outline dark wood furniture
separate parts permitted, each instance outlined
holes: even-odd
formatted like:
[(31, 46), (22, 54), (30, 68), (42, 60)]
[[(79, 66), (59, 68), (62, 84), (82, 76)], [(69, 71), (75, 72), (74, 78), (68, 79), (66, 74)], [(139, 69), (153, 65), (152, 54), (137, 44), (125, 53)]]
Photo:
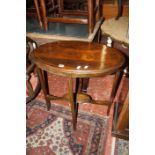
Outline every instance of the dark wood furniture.
[[(41, 12), (41, 8), (42, 4), (39, 0), (26, 0), (26, 15), (29, 16), (33, 16), (37, 17), (40, 27), (43, 28), (43, 20), (42, 16), (44, 16), (41, 14), (45, 12)], [(45, 6), (46, 4), (45, 8), (46, 6), (47, 15), (53, 13), (54, 15), (56, 14), (56, 10), (58, 10), (58, 7), (57, 0), (45, 0)]]
[[(89, 34), (93, 33), (94, 27), (96, 22), (100, 19), (101, 15), (101, 0), (95, 0), (97, 1), (91, 0), (87, 0), (87, 10), (65, 10), (64, 7), (64, 1), (66, 0), (57, 0), (57, 6), (59, 7), (55, 7), (54, 6), (55, 12), (57, 8), (57, 14), (54, 15), (56, 16), (48, 16), (47, 14), (47, 10), (45, 0), (39, 0), (40, 2), (41, 9), (43, 21), (44, 28), (47, 32), (48, 28), (48, 23), (51, 22), (72, 23), (70, 24), (88, 24), (88, 28)], [(78, 16), (82, 16), (84, 18), (77, 18)], [(72, 16), (77, 16), (76, 18)]]
[[(37, 46), (36, 42), (31, 39), (32, 38), (26, 37), (26, 85), (27, 91), (26, 104), (30, 102), (32, 100), (37, 96), (41, 89), (41, 87), (39, 79), (37, 73), (35, 71), (35, 67), (36, 67), (34, 63), (31, 62), (30, 57), (31, 52), (36, 48), (37, 48)], [(33, 84), (31, 82), (32, 73), (33, 73), (36, 79), (36, 82), (34, 87)]]
[(43, 28), (42, 19), (40, 9), (38, 0), (26, 0), (26, 15), (29, 16), (33, 16), (37, 17), (40, 27)]
[(117, 13), (116, 17), (110, 18), (111, 19), (106, 19), (101, 26), (100, 33), (100, 43), (102, 43), (106, 44), (108, 38), (110, 37), (112, 40), (112, 46), (117, 49), (124, 53), (127, 56), (129, 56), (129, 17), (127, 16), (122, 16), (123, 10), (123, 0), (116, 0), (117, 2)]
[[(105, 19), (107, 19), (115, 17), (119, 14), (118, 11), (118, 6), (119, 8), (118, 1), (120, 1), (120, 0), (102, 0), (102, 5), (103, 3), (102, 10), (102, 15), (104, 15)], [(129, 16), (129, 0), (121, 0), (121, 8), (120, 6), (121, 9), (120, 14), (121, 12), (122, 16)]]
[[(78, 108), (78, 103), (89, 102), (95, 104), (107, 105), (108, 109), (107, 113), (109, 114), (110, 109), (117, 90), (118, 80), (121, 74), (120, 73), (125, 62), (124, 56), (117, 50), (113, 48), (110, 48), (105, 45), (100, 44), (96, 43), (81, 42), (75, 41), (59, 41), (45, 44), (40, 46), (31, 53), (31, 57), (32, 61), (36, 64), (39, 76), (41, 82), (41, 86), (44, 93), (45, 98), (48, 109), (50, 109), (50, 100), (64, 99), (65, 100), (70, 101), (72, 114), (73, 125), (73, 129), (76, 129), (77, 114)], [(114, 80), (113, 82), (113, 86), (110, 98), (108, 101), (94, 101), (90, 96), (85, 93), (81, 92), (81, 86), (80, 81), (85, 78), (95, 77), (107, 75), (109, 74), (115, 74)], [(46, 72), (52, 73), (58, 75), (68, 77), (68, 82), (69, 93), (61, 97), (57, 97), (49, 94), (48, 89), (47, 81), (45, 76), (44, 76)], [(77, 87), (73, 93), (73, 79), (76, 79)]]
[(123, 139), (129, 139), (129, 94), (127, 94), (126, 98), (123, 104), (124, 105), (120, 105), (122, 104), (117, 102), (115, 105), (114, 117), (113, 122), (113, 126), (112, 135)]

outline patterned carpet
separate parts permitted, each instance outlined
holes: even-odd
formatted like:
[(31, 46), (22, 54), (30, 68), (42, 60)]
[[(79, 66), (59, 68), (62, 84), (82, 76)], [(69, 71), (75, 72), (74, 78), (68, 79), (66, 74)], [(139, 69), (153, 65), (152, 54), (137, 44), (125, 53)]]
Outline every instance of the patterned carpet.
[(115, 144), (114, 155), (129, 155), (129, 141), (123, 139), (117, 138), (116, 139)]
[(78, 116), (77, 130), (75, 131), (72, 130), (71, 114), (70, 109), (64, 106), (56, 104), (51, 104), (51, 110), (49, 111), (46, 110), (46, 104), (37, 100), (35, 100), (28, 104), (27, 109), (28, 118), (27, 121), (26, 139), (27, 149), (27, 155), (102, 155), (104, 151), (107, 133), (107, 124), (108, 118), (99, 115), (86, 112), (79, 111)]
[[(40, 129), (39, 129), (34, 132), (29, 133), (34, 129), (38, 123), (38, 129), (40, 124), (45, 124), (44, 121), (48, 119), (48, 115), (52, 114), (56, 114), (51, 111), (49, 112), (46, 111), (46, 107), (38, 105), (38, 103), (33, 106), (30, 106), (37, 102), (34, 101), (27, 106), (27, 110), (29, 118), (27, 121), (27, 140), (28, 140), (30, 136), (33, 142), (32, 135), (36, 135), (36, 133), (38, 130), (39, 133)], [(87, 90), (89, 95), (91, 95), (93, 99), (100, 100), (105, 100), (109, 98), (109, 95), (111, 91), (111, 85), (113, 77), (114, 76), (109, 76), (105, 77), (95, 78), (90, 79), (89, 85)], [(48, 75), (49, 83), (50, 87), (49, 88), (50, 94), (52, 94), (56, 96), (61, 96), (67, 93), (68, 91), (67, 83), (67, 79), (66, 78), (50, 74)], [(84, 103), (86, 104), (80, 104), (79, 107), (79, 111), (83, 111), (86, 113), (84, 114), (89, 113), (102, 116), (102, 118), (105, 118), (107, 110), (107, 107), (100, 105), (90, 104)], [(46, 143), (43, 145), (37, 143), (32, 145), (33, 144), (27, 141), (27, 155), (41, 155), (45, 154), (41, 152), (46, 152), (45, 155), (52, 155), (51, 150)], [(111, 151), (112, 139), (111, 134), (113, 109), (112, 109), (110, 117), (109, 116), (107, 127), (108, 125), (108, 135), (106, 139), (106, 145), (102, 144), (103, 149), (99, 155), (111, 155)], [(122, 92), (120, 97), (118, 98), (122, 101), (126, 94), (128, 87), (128, 79), (125, 78), (123, 81), (124, 81), (121, 85), (119, 90), (118, 95), (121, 89), (121, 93)], [(54, 102), (60, 105), (63, 105), (63, 107), (69, 107), (69, 102), (56, 101)], [(44, 97), (42, 91), (41, 91), (37, 98), (38, 99), (42, 101), (44, 100)], [(32, 83), (35, 83), (35, 78), (32, 78)], [(37, 108), (41, 109), (39, 112), (34, 109), (39, 109)], [(79, 133), (75, 135), (82, 135), (83, 133), (81, 134), (79, 131)], [(53, 108), (53, 101), (51, 105)], [(59, 115), (60, 117), (60, 113), (56, 113)], [(70, 120), (72, 119), (69, 115), (70, 119)], [(48, 149), (50, 153), (46, 153), (48, 152)], [(61, 117), (63, 117), (66, 115), (64, 114), (65, 115)], [(105, 136), (104, 139), (105, 141)], [(52, 153), (55, 154), (57, 153)]]

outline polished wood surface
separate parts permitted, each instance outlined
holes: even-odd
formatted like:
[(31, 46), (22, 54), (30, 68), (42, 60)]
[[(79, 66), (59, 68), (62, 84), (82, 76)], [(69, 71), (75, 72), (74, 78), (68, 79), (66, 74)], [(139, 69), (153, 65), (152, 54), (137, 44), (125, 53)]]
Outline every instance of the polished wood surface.
[[(73, 129), (76, 130), (76, 126), (78, 110), (78, 104), (86, 102), (88, 103), (106, 105), (108, 106), (107, 114), (109, 114), (111, 106), (117, 91), (121, 71), (124, 64), (125, 60), (124, 56), (117, 50), (113, 48), (110, 48), (104, 45), (96, 43), (92, 43), (76, 41), (58, 41), (55, 42), (44, 44), (40, 46), (31, 53), (31, 59), (37, 66), (39, 77), (41, 82), (41, 86), (44, 94), (48, 111), (50, 108), (50, 100), (56, 100), (60, 99), (63, 100), (70, 101), (72, 116), (73, 125)], [(111, 95), (109, 101), (100, 101), (92, 100), (91, 96), (87, 94), (82, 92), (81, 88), (82, 88), (81, 84), (83, 83), (84, 78), (87, 78), (107, 75), (109, 74), (115, 74), (114, 80), (113, 82)], [(44, 71), (57, 75), (69, 77), (68, 89), (69, 87), (68, 93), (61, 97), (54, 96), (49, 94), (48, 89), (46, 86), (47, 81), (44, 74), (43, 75)], [(73, 78), (76, 78), (76, 86), (75, 93), (73, 90)]]
[(126, 129), (129, 125), (129, 95), (128, 93), (124, 103), (120, 114), (117, 122), (116, 129), (122, 131)]
[(128, 141), (129, 137), (129, 93), (128, 93), (122, 106), (122, 107), (120, 106), (122, 108), (119, 108), (119, 107), (120, 103), (116, 103), (115, 106), (116, 107), (117, 104), (118, 108), (116, 108), (119, 110), (115, 110), (117, 109), (115, 108), (114, 117), (114, 118), (116, 117), (117, 119), (114, 119), (113, 122), (113, 126), (112, 135), (123, 139), (127, 139)]
[[(30, 57), (31, 52), (35, 49), (33, 48), (37, 48), (37, 45), (35, 41), (27, 37), (26, 38), (26, 90), (27, 88), (26, 92), (27, 90), (26, 104), (33, 100), (39, 93), (41, 89), (40, 83), (37, 73), (35, 72), (35, 68), (36, 68), (35, 64), (31, 62)], [(33, 87), (33, 85), (31, 81), (32, 73), (35, 76), (36, 80), (35, 87)]]
[(32, 53), (31, 57), (34, 62), (40, 67), (45, 70), (62, 76), (81, 77), (92, 77), (104, 75), (113, 73), (121, 68), (125, 61), (124, 56), (117, 50), (112, 48), (108, 48), (107, 46), (100, 44), (96, 43), (92, 43), (73, 41), (59, 41), (57, 42), (48, 43), (43, 45), (42, 45)]

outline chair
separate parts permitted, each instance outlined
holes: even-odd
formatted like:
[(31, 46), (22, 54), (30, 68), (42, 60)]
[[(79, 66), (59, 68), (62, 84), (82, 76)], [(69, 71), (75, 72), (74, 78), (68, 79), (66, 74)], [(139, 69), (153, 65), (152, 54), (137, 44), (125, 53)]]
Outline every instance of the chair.
[[(26, 79), (27, 93), (26, 104), (28, 103), (36, 97), (40, 91), (41, 87), (39, 79), (37, 73), (35, 71), (35, 64), (32, 63), (30, 59), (30, 55), (34, 48), (38, 47), (37, 46), (36, 42), (35, 42), (31, 39), (27, 37), (26, 38)], [(36, 80), (35, 87), (34, 84), (32, 84), (31, 79), (33, 73), (34, 75)]]
[(116, 17), (105, 20), (101, 26), (100, 31), (99, 42), (101, 43), (108, 44), (109, 41), (111, 47), (115, 48), (122, 52), (126, 57), (126, 66), (123, 74), (126, 76), (128, 76), (129, 66), (129, 17), (127, 16), (122, 16), (122, 8), (123, 10), (122, 4), (122, 0), (117, 0), (118, 12), (117, 16)]
[(118, 2), (118, 13), (116, 17), (105, 20), (101, 26), (100, 33), (100, 42), (102, 43), (106, 43), (107, 41), (107, 39), (111, 39), (112, 43), (112, 47), (113, 47), (119, 50), (125, 54), (127, 57), (129, 54), (129, 17), (127, 16), (121, 16), (122, 14), (122, 0), (117, 0)]
[[(40, 5), (40, 0), (36, 0), (32, 1), (33, 0), (27, 0), (26, 3), (26, 15), (29, 16), (34, 16), (38, 18), (38, 21), (41, 28), (43, 28), (43, 22), (41, 9), (42, 3)], [(58, 9), (57, 2), (56, 0), (45, 0), (45, 1), (47, 12), (48, 15), (52, 13), (50, 12), (54, 13), (55, 16), (55, 11)]]
[(33, 0), (35, 1), (30, 0), (26, 0), (26, 16), (33, 16), (37, 17), (39, 24), (42, 29), (43, 26), (41, 16), (40, 8), (39, 5), (38, 0)]
[(129, 45), (128, 32), (128, 28), (129, 18), (127, 17), (119, 17), (119, 19), (116, 19), (114, 18), (106, 20), (101, 26), (101, 38), (100, 42), (103, 43), (105, 43), (109, 37), (112, 39), (112, 45), (113, 47), (118, 49), (124, 53), (124, 54), (128, 56), (129, 55), (128, 51), (129, 53)]
[[(101, 12), (101, 0), (96, 0), (94, 4), (94, 1), (92, 0), (82, 1), (76, 0), (72, 1), (72, 3), (71, 4), (69, 0), (57, 0), (56, 6), (54, 6), (53, 11), (55, 11), (57, 12), (55, 16), (48, 16), (47, 13), (47, 8), (46, 1), (44, 0), (40, 0), (41, 9), (42, 13), (43, 23), (45, 31), (49, 30), (48, 29), (48, 23), (51, 22), (69, 23), (74, 24), (88, 24), (88, 30), (90, 35), (93, 32), (95, 24), (100, 18)], [(68, 10), (67, 6), (70, 5), (71, 5), (71, 9)], [(77, 16), (78, 17), (73, 17), (73, 16)], [(78, 16), (82, 16), (82, 18), (80, 17)], [(83, 10), (84, 9), (86, 10)]]

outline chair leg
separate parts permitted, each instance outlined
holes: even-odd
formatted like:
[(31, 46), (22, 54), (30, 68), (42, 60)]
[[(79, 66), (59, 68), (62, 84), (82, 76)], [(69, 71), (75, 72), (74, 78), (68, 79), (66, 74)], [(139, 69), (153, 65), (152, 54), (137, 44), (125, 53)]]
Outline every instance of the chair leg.
[(48, 23), (46, 9), (45, 0), (40, 0), (41, 11), (42, 11), (43, 25), (46, 32), (48, 29)]
[(117, 0), (118, 12), (116, 19), (117, 21), (122, 14), (123, 9), (122, 6), (122, 0)]
[(88, 27), (89, 33), (90, 35), (93, 31), (94, 27), (94, 16), (93, 12), (94, 12), (93, 4), (93, 0), (88, 0), (87, 4), (88, 2)]
[(37, 16), (39, 23), (40, 27), (42, 28), (43, 27), (42, 23), (41, 18), (39, 7), (38, 0), (34, 0), (35, 8), (36, 8)]

